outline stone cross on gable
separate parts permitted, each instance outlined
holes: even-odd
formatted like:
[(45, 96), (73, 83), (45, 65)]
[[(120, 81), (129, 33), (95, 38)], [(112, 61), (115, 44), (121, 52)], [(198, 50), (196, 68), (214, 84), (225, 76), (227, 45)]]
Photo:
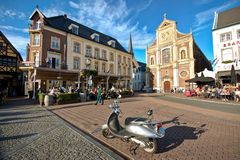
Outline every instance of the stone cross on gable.
[(167, 13), (164, 13), (164, 19), (166, 19)]

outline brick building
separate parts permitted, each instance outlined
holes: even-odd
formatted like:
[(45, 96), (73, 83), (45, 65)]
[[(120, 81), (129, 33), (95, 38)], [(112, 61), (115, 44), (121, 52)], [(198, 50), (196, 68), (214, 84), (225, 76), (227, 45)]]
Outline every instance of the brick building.
[[(51, 17), (46, 17), (37, 7), (30, 16), (31, 24), (29, 28), (30, 40), (29, 51), (27, 55), (27, 61), (32, 68), (26, 67), (29, 71), (29, 88), (35, 88), (35, 90), (40, 86), (43, 90), (47, 90), (53, 86), (60, 86), (76, 88), (76, 87), (83, 88), (90, 87), (87, 85), (95, 86), (100, 83), (105, 86), (109, 84), (114, 85), (118, 84), (122, 87), (129, 88), (131, 83), (133, 66), (133, 55), (124, 49), (120, 43), (114, 38), (92, 29), (68, 18), (67, 15), (63, 15)], [(97, 75), (91, 79), (90, 77), (87, 78), (82, 76), (82, 72), (87, 70), (96, 71)]]

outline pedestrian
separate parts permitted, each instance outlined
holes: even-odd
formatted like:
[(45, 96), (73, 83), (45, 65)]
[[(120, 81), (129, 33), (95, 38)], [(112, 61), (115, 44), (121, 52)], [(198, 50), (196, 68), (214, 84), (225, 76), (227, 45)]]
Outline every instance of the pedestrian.
[(97, 95), (97, 99), (95, 105), (99, 104), (97, 103), (100, 102), (103, 100), (101, 98), (102, 90), (100, 86), (98, 86)]
[(104, 104), (104, 101), (106, 94), (105, 88), (102, 89), (101, 97), (102, 105)]
[(7, 102), (8, 88), (7, 86), (3, 91), (2, 95), (3, 93), (2, 102), (4, 104), (8, 103)]
[(0, 105), (2, 103), (3, 95), (1, 90), (0, 93)]

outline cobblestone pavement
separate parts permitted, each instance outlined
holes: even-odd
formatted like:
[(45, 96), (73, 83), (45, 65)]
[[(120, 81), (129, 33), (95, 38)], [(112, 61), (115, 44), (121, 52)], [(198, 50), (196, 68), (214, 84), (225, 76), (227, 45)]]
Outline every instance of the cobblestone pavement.
[(140, 160), (169, 159), (175, 159), (186, 160), (190, 159), (209, 160), (224, 160), (228, 159), (235, 160), (240, 160), (240, 114), (227, 113), (203, 108), (199, 108), (192, 105), (183, 105), (179, 103), (169, 101), (155, 97), (145, 97), (135, 97), (122, 99), (120, 105), (123, 113), (120, 118), (121, 123), (127, 116), (141, 116), (146, 115), (147, 110), (151, 108), (154, 110), (154, 120), (159, 120), (163, 121), (166, 132), (166, 136), (159, 140), (159, 152), (156, 154), (151, 154), (147, 153), (141, 149), (137, 149), (135, 154), (129, 153), (130, 143), (126, 143), (116, 138), (110, 139), (106, 139), (102, 136), (99, 128), (105, 123), (111, 110), (107, 107), (112, 101), (106, 101), (105, 105), (96, 105), (92, 102), (71, 105), (59, 106), (52, 106), (47, 109), (49, 109), (74, 125), (91, 134), (105, 143), (132, 159)]
[(87, 136), (82, 134), (76, 129), (70, 126), (54, 114), (41, 107), (37, 105), (23, 105), (30, 102), (27, 100), (18, 100), (5, 106), (0, 106), (0, 159), (6, 159), (21, 160), (30, 159), (47, 160), (76, 159), (85, 159), (102, 160), (118, 159), (122, 159), (117, 155), (110, 150), (98, 143), (94, 141)]

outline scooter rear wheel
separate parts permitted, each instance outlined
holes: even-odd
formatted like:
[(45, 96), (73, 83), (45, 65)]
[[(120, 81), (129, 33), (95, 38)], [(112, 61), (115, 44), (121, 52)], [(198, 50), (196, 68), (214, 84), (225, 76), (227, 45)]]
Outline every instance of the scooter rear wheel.
[(106, 138), (111, 139), (109, 138), (114, 138), (113, 134), (112, 134), (108, 128), (106, 128), (102, 130), (102, 135)]
[(149, 141), (145, 143), (149, 144), (148, 145), (148, 147), (144, 148), (145, 151), (149, 153), (156, 153), (158, 149), (158, 146), (157, 139), (149, 139)]

